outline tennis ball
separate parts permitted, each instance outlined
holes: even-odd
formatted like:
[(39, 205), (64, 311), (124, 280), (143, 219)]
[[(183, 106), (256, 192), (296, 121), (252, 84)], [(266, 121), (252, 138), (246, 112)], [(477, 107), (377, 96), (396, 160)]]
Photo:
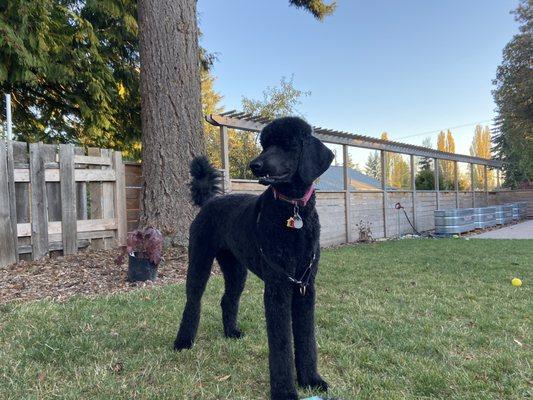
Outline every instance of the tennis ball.
[(513, 286), (518, 287), (519, 287), (523, 284), (522, 283), (521, 279), (517, 278), (513, 278), (511, 282)]

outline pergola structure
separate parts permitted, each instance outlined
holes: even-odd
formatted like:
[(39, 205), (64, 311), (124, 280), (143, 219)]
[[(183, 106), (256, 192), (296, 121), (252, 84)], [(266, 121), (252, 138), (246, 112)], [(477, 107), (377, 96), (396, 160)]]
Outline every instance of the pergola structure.
[[(487, 172), (488, 168), (497, 169), (497, 186), (500, 187), (500, 170), (503, 162), (496, 160), (445, 152), (414, 145), (345, 132), (318, 127), (314, 127), (314, 136), (326, 143), (341, 145), (343, 149), (344, 190), (346, 198), (346, 213), (349, 214), (349, 192), (348, 167), (347, 163), (349, 146), (380, 151), (381, 158), (381, 190), (383, 194), (383, 214), (385, 219), (385, 209), (387, 202), (387, 192), (391, 190), (387, 185), (386, 168), (387, 152), (410, 155), (410, 168), (413, 216), (416, 215), (415, 157), (422, 157), (434, 160), (435, 187), (437, 208), (439, 208), (439, 160), (450, 161), (454, 163), (455, 187), (455, 199), (456, 207), (459, 207), (459, 201), (458, 162), (470, 164), (471, 178), (472, 205), (475, 205), (474, 165), (482, 165), (484, 170), (484, 186), (483, 191), (488, 199), (488, 191)], [(243, 112), (231, 111), (219, 114), (213, 114), (206, 116), (206, 121), (213, 125), (220, 127), (221, 157), (224, 174), (224, 187), (227, 192), (230, 187), (228, 141), (228, 128), (254, 132), (260, 132), (264, 126), (271, 121), (268, 119), (251, 115)]]

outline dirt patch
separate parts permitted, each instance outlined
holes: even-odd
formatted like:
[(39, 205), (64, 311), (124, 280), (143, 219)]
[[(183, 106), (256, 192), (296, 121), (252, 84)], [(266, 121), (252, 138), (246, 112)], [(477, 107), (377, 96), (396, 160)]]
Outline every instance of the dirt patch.
[(126, 281), (127, 262), (119, 266), (115, 264), (117, 250), (102, 250), (90, 249), (78, 254), (61, 257), (47, 258), (38, 261), (22, 262), (0, 269), (0, 304), (4, 304), (15, 300), (26, 301), (49, 298), (59, 301), (64, 301), (75, 295), (87, 295), (106, 294), (134, 290), (140, 287), (162, 286), (172, 283), (183, 282), (186, 276), (187, 256), (183, 251), (176, 248), (165, 249), (165, 261), (160, 264), (158, 271), (158, 279), (154, 282), (130, 283)]

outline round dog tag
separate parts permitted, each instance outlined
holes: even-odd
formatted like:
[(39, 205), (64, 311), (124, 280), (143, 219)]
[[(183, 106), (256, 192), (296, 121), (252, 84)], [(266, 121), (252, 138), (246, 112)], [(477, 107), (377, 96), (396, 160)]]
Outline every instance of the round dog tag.
[(294, 221), (293, 226), (295, 229), (301, 229), (303, 226), (303, 221), (299, 215), (297, 215), (293, 217)]

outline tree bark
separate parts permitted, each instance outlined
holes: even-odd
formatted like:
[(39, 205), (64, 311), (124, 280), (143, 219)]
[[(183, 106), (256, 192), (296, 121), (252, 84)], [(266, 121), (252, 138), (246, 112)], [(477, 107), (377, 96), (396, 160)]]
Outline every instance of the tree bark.
[(141, 86), (142, 152), (142, 167), (143, 183), (140, 222), (143, 227), (151, 226), (159, 229), (166, 235), (172, 236), (175, 243), (185, 246), (188, 240), (188, 229), (195, 212), (190, 200), (189, 189), (186, 183), (189, 178), (189, 162), (193, 157), (205, 152), (202, 118), (198, 34), (196, 7), (196, 0), (138, 0), (138, 15), (140, 35)]

